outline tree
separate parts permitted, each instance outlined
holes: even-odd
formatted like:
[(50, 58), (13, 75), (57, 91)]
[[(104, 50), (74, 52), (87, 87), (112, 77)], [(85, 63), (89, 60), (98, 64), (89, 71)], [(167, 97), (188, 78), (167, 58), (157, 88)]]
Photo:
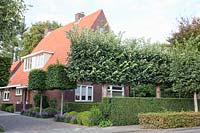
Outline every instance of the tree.
[[(196, 17), (192, 18), (191, 21), (187, 18), (183, 18), (183, 16), (178, 22), (178, 31), (173, 33), (172, 33), (171, 37), (168, 38), (168, 42), (169, 42), (174, 45), (179, 44), (184, 44), (185, 41), (187, 41), (192, 38), (196, 40), (196, 43), (190, 44), (193, 45), (197, 45), (199, 50), (200, 48), (200, 42), (199, 44), (200, 40), (200, 18)], [(184, 46), (186, 45), (181, 45)]]
[(10, 72), (11, 60), (12, 59), (5, 57), (1, 57), (0, 55), (0, 86), (4, 86), (8, 84)]
[(39, 91), (41, 96), (40, 99), (40, 116), (42, 112), (42, 95), (44, 90), (46, 90), (46, 72), (42, 70), (36, 69), (34, 70), (32, 70), (29, 75), (28, 84), (28, 89), (31, 90), (37, 90)]
[(45, 22), (37, 22), (34, 24), (32, 24), (31, 28), (27, 30), (27, 31), (23, 33), (22, 38), (22, 51), (20, 53), (21, 56), (27, 55), (27, 54), (31, 53), (31, 52), (37, 45), (42, 39), (44, 36), (44, 34), (45, 30), (50, 29), (48, 30), (53, 30), (58, 28), (62, 25), (57, 23), (58, 22), (53, 21), (51, 22), (47, 21)]
[(20, 36), (24, 30), (25, 25), (24, 19), (25, 21), (24, 16), (23, 14), (26, 9), (26, 5), (24, 4), (24, 0), (1, 0), (0, 3), (0, 47), (1, 49), (0, 54), (4, 56), (10, 57), (12, 60), (15, 52), (19, 46), (19, 40)]
[(76, 85), (76, 82), (71, 80), (67, 75), (66, 71), (65, 70), (66, 67), (63, 65), (59, 64), (55, 64), (53, 65), (49, 65), (47, 71), (47, 78), (46, 83), (48, 88), (53, 89), (58, 89), (62, 90), (61, 93), (61, 116), (63, 113), (63, 100), (64, 90), (70, 89), (74, 89)]
[(174, 46), (171, 53), (172, 57), (172, 61), (170, 65), (170, 77), (173, 82), (173, 89), (178, 91), (180, 92), (193, 93), (194, 97), (194, 104), (195, 112), (198, 112), (198, 107), (197, 94), (200, 90), (200, 67), (199, 69), (200, 63), (200, 54), (197, 48), (190, 44), (193, 43), (189, 41), (188, 43), (184, 42), (186, 44), (184, 48), (183, 48), (182, 44), (180, 44), (175, 47)]

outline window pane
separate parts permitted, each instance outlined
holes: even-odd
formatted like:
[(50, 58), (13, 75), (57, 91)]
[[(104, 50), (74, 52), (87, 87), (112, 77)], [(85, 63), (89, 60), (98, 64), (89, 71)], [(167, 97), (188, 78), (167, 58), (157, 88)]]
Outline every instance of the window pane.
[(92, 100), (92, 87), (88, 87), (88, 100)]
[(122, 96), (122, 92), (120, 92), (116, 91), (118, 92), (114, 91), (112, 93), (113, 98), (115, 96)]
[(80, 86), (77, 86), (77, 89), (75, 89), (75, 100), (80, 100)]
[(86, 86), (82, 86), (82, 96), (81, 100), (86, 100)]
[(122, 87), (120, 86), (114, 86), (113, 85), (112, 90), (122, 90)]

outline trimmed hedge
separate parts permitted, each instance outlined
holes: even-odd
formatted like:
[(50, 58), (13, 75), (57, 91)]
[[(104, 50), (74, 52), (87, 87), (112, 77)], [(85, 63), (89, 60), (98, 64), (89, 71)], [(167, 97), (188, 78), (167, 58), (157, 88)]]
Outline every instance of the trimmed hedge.
[(65, 103), (63, 108), (64, 110), (64, 112), (68, 112), (75, 111), (77, 112), (90, 111), (90, 109), (94, 106), (98, 107), (102, 104), (100, 103), (78, 103), (72, 102), (69, 102)]
[(164, 113), (153, 113), (139, 114), (139, 123), (142, 128), (151, 128), (156, 129), (165, 128), (170, 128), (187, 127), (191, 127), (200, 126), (200, 112), (166, 112)]
[(190, 111), (194, 110), (193, 101), (193, 99), (186, 99), (180, 98), (182, 99), (170, 98), (163, 98), (159, 99), (153, 98), (147, 98), (125, 97), (123, 98), (105, 98), (103, 99), (103, 103), (101, 107), (101, 109), (106, 120), (107, 119), (108, 119), (112, 121), (113, 125), (127, 125), (138, 124), (138, 114), (140, 113), (155, 112), (174, 111), (180, 112), (181, 111)]

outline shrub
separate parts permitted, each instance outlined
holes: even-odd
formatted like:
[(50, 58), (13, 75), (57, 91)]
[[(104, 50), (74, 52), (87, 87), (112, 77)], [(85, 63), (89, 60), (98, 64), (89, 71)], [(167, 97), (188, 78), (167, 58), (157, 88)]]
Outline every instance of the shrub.
[(99, 126), (102, 127), (107, 127), (112, 126), (112, 122), (109, 120), (102, 120), (101, 122), (100, 120)]
[(5, 128), (4, 127), (0, 125), (0, 132), (5, 132)]
[(83, 112), (79, 112), (81, 113), (78, 113), (77, 118), (77, 124), (82, 125), (82, 118)]
[[(40, 107), (40, 97), (41, 95), (40, 94), (36, 94), (33, 99), (36, 107)], [(42, 101), (42, 108), (46, 108), (49, 107), (48, 100), (47, 101), (47, 96), (44, 96), (43, 94)]]
[(85, 126), (94, 126), (92, 120), (91, 116), (91, 112), (89, 111), (84, 111), (86, 112), (82, 112), (81, 119), (82, 120), (81, 123)]
[(54, 108), (49, 107), (43, 110), (44, 111), (48, 113), (48, 117), (54, 117), (55, 114), (57, 114), (57, 110)]
[(69, 111), (69, 115), (75, 116), (79, 113), (75, 111), (71, 111), (70, 113)]
[(77, 124), (77, 116), (76, 115), (72, 115), (70, 120), (69, 123), (73, 124)]
[(200, 112), (166, 112), (164, 113), (153, 113), (139, 114), (139, 123), (142, 128), (157, 128), (155, 129), (164, 128), (172, 128), (185, 127), (189, 127), (200, 126)]
[(92, 120), (93, 125), (98, 125), (103, 118), (102, 113), (99, 108), (98, 108), (95, 106), (93, 106), (90, 110), (90, 112), (91, 116), (90, 116)]
[(63, 107), (65, 113), (66, 112), (75, 111), (78, 112), (89, 111), (92, 107), (93, 106), (99, 107), (101, 104), (102, 103), (78, 103), (72, 102), (68, 102), (64, 104), (64, 109)]
[(52, 108), (56, 108), (57, 106), (57, 100), (55, 99), (51, 99), (47, 102), (49, 103), (49, 107)]
[(60, 114), (56, 114), (54, 118), (54, 121), (60, 122), (64, 122), (65, 118), (65, 116)]
[(12, 113), (14, 113), (14, 106), (12, 104), (11, 106), (7, 106), (5, 109), (5, 111)]
[(102, 109), (104, 119), (108, 119), (112, 121), (113, 125), (129, 125), (138, 124), (138, 114), (141, 113), (154, 112), (173, 111), (190, 111), (194, 109), (193, 103), (193, 99), (185, 98), (178, 99), (174, 98), (163, 98), (159, 99), (153, 98), (141, 98), (129, 97), (125, 98), (105, 98), (103, 99), (103, 103), (100, 107), (101, 111)]

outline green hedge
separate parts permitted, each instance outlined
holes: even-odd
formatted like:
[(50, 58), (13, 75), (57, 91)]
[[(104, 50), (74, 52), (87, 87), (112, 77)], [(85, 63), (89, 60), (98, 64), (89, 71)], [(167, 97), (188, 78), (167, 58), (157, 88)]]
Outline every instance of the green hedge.
[(153, 113), (139, 114), (139, 123), (142, 128), (151, 128), (155, 129), (166, 128), (170, 128), (187, 127), (191, 127), (200, 126), (200, 112), (194, 113), (196, 112), (166, 112), (164, 113)]
[(138, 114), (140, 113), (153, 112), (175, 111), (190, 111), (194, 110), (193, 101), (193, 99), (188, 99), (164, 98), (159, 99), (153, 98), (138, 98), (128, 97), (126, 98), (105, 98), (103, 99), (103, 103), (101, 107), (101, 109), (105, 118), (111, 120), (114, 126), (115, 125), (127, 125), (138, 124)]
[(102, 104), (100, 103), (80, 103), (72, 102), (68, 102), (66, 103), (65, 103), (63, 108), (64, 110), (64, 112), (69, 112), (74, 111), (78, 112), (89, 111), (92, 107), (93, 106), (97, 106), (98, 107)]

